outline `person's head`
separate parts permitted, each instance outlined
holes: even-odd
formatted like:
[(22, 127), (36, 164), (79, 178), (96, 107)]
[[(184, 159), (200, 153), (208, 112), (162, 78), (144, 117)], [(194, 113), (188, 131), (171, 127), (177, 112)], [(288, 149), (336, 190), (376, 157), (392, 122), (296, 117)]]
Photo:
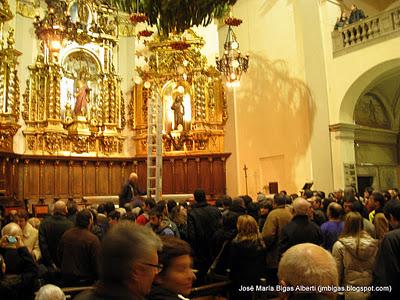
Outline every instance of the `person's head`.
[(15, 222), (20, 226), (23, 231), (25, 227), (26, 226), (29, 215), (27, 211), (23, 209), (20, 210), (19, 209), (16, 215)]
[(195, 278), (192, 267), (193, 261), (191, 248), (189, 244), (181, 239), (169, 236), (162, 236), (161, 238), (163, 245), (162, 250), (158, 252), (159, 262), (163, 267), (161, 272), (155, 276), (155, 283), (160, 286), (175, 294), (180, 294), (187, 297), (190, 293), (192, 288), (192, 283)]
[(287, 204), (288, 199), (287, 199), (288, 197), (283, 194), (276, 194), (274, 197), (274, 206), (276, 207), (283, 206)]
[(399, 190), (396, 188), (391, 188), (393, 189), (389, 189), (388, 191), (391, 197), (391, 199), (397, 198), (398, 196)]
[(99, 204), (97, 208), (97, 212), (100, 214), (106, 214), (106, 210), (105, 203), (100, 203), (102, 204)]
[(111, 226), (116, 224), (118, 223), (121, 216), (120, 212), (115, 210), (114, 210), (110, 212), (107, 217), (108, 217), (108, 221)]
[(135, 184), (136, 183), (138, 179), (138, 175), (136, 173), (132, 172), (129, 176), (129, 181), (131, 184)]
[(363, 219), (359, 212), (350, 212), (348, 213), (347, 213), (344, 219), (344, 227), (341, 236), (359, 236), (361, 232), (363, 229)]
[(245, 205), (245, 202), (243, 198), (239, 197), (236, 197), (232, 199), (232, 203), (231, 208), (241, 207), (243, 208), (247, 207)]
[(293, 201), (293, 210), (295, 215), (308, 215), (311, 207), (311, 205), (306, 199), (302, 198), (299, 197)]
[(194, 196), (194, 200), (198, 203), (205, 203), (206, 201), (206, 195), (204, 190), (202, 189), (196, 189), (193, 194)]
[(222, 203), (222, 205), (224, 209), (227, 209), (231, 206), (232, 202), (232, 198), (230, 196), (226, 195), (225, 195), (221, 197)]
[(385, 198), (382, 193), (378, 192), (373, 192), (371, 196), (371, 200), (372, 200), (371, 204), (373, 209), (377, 210), (378, 209), (382, 209), (385, 203)]
[(109, 214), (113, 211), (115, 211), (115, 206), (113, 202), (111, 201), (109, 201), (104, 204), (105, 212), (108, 215)]
[(91, 211), (88, 209), (83, 209), (76, 214), (76, 227), (78, 227), (84, 229), (90, 229), (93, 223), (93, 217)]
[(144, 203), (144, 209), (146, 212), (150, 212), (152, 208), (153, 209), (156, 205), (156, 204), (155, 200), (151, 198), (147, 198)]
[(388, 213), (389, 215), (389, 221), (391, 225), (392, 228), (396, 229), (400, 227), (400, 204), (396, 203), (393, 207), (392, 206)]
[(244, 200), (245, 206), (246, 207), (251, 203), (253, 202), (252, 198), (248, 195), (240, 195), (242, 196), (238, 196)]
[(356, 200), (354, 196), (349, 195), (344, 198), (343, 207), (345, 215), (346, 214), (349, 212), (354, 210), (354, 208), (353, 207), (356, 202)]
[(150, 211), (149, 216), (149, 221), (150, 223), (153, 228), (158, 228), (160, 225), (163, 219), (163, 212), (160, 208), (156, 206)]
[(12, 222), (10, 222), (2, 228), (1, 233), (2, 236), (14, 236), (14, 237), (18, 236), (22, 236), (22, 230), (20, 226), (16, 223)]
[(38, 230), (41, 222), (39, 218), (35, 217), (31, 218), (28, 219), (28, 224), (29, 222), (32, 226), (33, 227)]
[[(288, 249), (283, 255), (279, 263), (278, 272), (278, 277), (281, 285), (294, 287), (299, 286), (311, 287), (322, 286), (338, 286), (338, 273), (336, 263), (331, 253), (327, 251), (323, 248), (314, 244), (308, 243), (302, 243), (294, 246)], [(337, 298), (335, 294), (327, 292), (325, 295), (333, 299)], [(284, 299), (288, 299), (289, 294), (282, 295)]]
[(99, 272), (101, 281), (107, 284), (123, 284), (136, 295), (142, 297), (149, 293), (154, 277), (159, 271), (158, 258), (157, 251), (161, 250), (162, 244), (158, 236), (149, 228), (129, 222), (123, 221), (112, 227), (106, 234), (102, 241), (102, 245), (99, 258)]
[(340, 201), (343, 197), (343, 190), (339, 188), (340, 189), (336, 189), (333, 194), (334, 194), (335, 199), (338, 201)]
[(343, 210), (341, 206), (337, 203), (335, 202), (333, 202), (329, 204), (327, 209), (327, 213), (329, 220), (339, 220), (342, 214)]
[(242, 215), (238, 217), (237, 226), (237, 230), (238, 232), (236, 238), (234, 239), (239, 241), (244, 240), (249, 240), (258, 241), (262, 242), (263, 247), (264, 246), (257, 222), (256, 221), (252, 216), (248, 215)]
[(65, 300), (66, 298), (65, 294), (63, 292), (60, 287), (50, 284), (46, 284), (40, 288), (36, 294), (35, 299), (36, 300), (45, 300), (49, 299), (56, 300)]
[(356, 3), (355, 5), (354, 2), (351, 6), (351, 9), (352, 11), (357, 9)]
[(173, 208), (177, 206), (178, 205), (176, 201), (174, 200), (168, 200), (167, 205), (168, 214), (170, 214)]
[(313, 195), (314, 194), (311, 190), (307, 189), (305, 191), (304, 189), (303, 196), (306, 200), (307, 199), (311, 198)]
[(372, 194), (374, 190), (372, 187), (367, 187), (364, 189), (364, 193), (363, 195), (365, 199), (368, 199)]
[(61, 200), (59, 200), (55, 202), (53, 212), (54, 215), (67, 215), (68, 212), (67, 207), (65, 202)]
[(260, 214), (261, 216), (266, 217), (272, 209), (273, 208), (272, 201), (268, 199), (259, 203), (260, 209)]
[(75, 215), (78, 211), (78, 206), (76, 201), (71, 198), (71, 199), (68, 200), (66, 206), (67, 204), (68, 215), (70, 216)]
[(309, 202), (310, 202), (314, 210), (319, 209), (323, 208), (322, 207), (322, 201), (320, 197), (318, 196), (313, 196)]

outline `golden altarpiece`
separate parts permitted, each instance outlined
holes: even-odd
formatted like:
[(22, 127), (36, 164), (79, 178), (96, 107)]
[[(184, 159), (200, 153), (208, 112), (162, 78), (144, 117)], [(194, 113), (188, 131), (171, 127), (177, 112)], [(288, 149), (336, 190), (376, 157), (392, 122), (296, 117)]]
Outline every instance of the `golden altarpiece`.
[[(159, 96), (163, 107), (162, 129), (163, 149), (163, 194), (187, 194), (202, 186), (210, 197), (226, 193), (226, 171), (225, 164), (229, 154), (224, 152), (224, 126), (228, 118), (226, 98), (220, 74), (215, 68), (207, 64), (207, 59), (200, 51), (205, 41), (191, 30), (162, 39), (157, 37), (145, 42), (147, 53), (144, 64), (140, 64), (136, 69), (141, 79), (140, 85), (130, 82), (127, 86), (133, 86), (131, 99), (125, 105), (117, 63), (118, 57), (119, 34), (129, 32), (133, 50), (135, 39), (131, 34), (136, 30), (127, 22), (129, 16), (122, 17), (118, 11), (101, 0), (46, 0), (47, 8), (34, 16), (28, 8), (37, 40), (38, 53), (32, 64), (20, 66), (28, 75), (21, 101), (17, 73), (17, 58), (21, 53), (15, 50), (13, 29), (0, 38), (0, 194), (12, 202), (16, 199), (35, 202), (41, 199), (48, 203), (57, 198), (63, 199), (117, 195), (123, 183), (132, 171), (138, 172), (140, 185), (146, 187), (148, 106), (150, 97)], [(0, 18), (1, 24), (11, 19), (12, 15), (5, 0), (0, 0)], [(13, 137), (20, 128), (23, 134), (16, 137), (17, 141), (25, 143), (24, 153), (13, 153)], [(132, 50), (132, 55), (121, 60), (136, 60)], [(135, 149), (127, 149), (132, 143)]]
[(14, 49), (14, 30), (10, 28), (7, 35), (3, 35), (3, 28), (5, 23), (14, 17), (6, 0), (0, 0), (0, 150), (7, 151), (12, 151), (13, 143), (13, 138), (20, 126), (18, 123), (20, 111), (20, 100), (19, 83), (17, 73), (17, 59), (21, 53)]
[(142, 84), (135, 84), (133, 102), (130, 108), (132, 118), (128, 120), (135, 133), (134, 138), (137, 154), (145, 154), (147, 147), (147, 107), (150, 97), (157, 96), (161, 97), (163, 109), (163, 153), (175, 155), (179, 153), (223, 153), (224, 126), (227, 120), (227, 107), (224, 89), (220, 74), (214, 67), (207, 64), (207, 58), (199, 52), (204, 45), (204, 40), (191, 30), (187, 30), (182, 35), (170, 34), (168, 39), (155, 38), (151, 41), (146, 43), (150, 54), (146, 59), (146, 65), (136, 68), (142, 80)]
[(23, 117), (27, 126), (24, 132), (26, 139), (26, 153), (37, 154), (45, 153), (63, 155), (84, 153), (90, 155), (114, 155), (122, 152), (124, 137), (121, 133), (125, 126), (124, 101), (121, 90), (121, 79), (113, 64), (118, 38), (116, 11), (100, 1), (79, 0), (61, 1), (53, 1), (47, 0), (48, 8), (43, 18), (37, 15), (34, 22), (35, 30), (41, 48), (34, 64), (29, 66), (30, 76), (24, 96)]

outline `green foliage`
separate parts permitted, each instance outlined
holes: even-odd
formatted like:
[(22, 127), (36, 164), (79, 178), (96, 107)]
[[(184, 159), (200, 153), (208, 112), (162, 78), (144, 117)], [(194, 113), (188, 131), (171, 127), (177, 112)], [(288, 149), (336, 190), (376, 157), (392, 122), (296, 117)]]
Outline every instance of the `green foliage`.
[[(139, 0), (139, 11), (145, 13), (149, 18), (149, 24), (157, 26), (160, 35), (166, 36), (171, 32), (181, 32), (193, 26), (201, 25), (206, 26), (212, 22), (213, 18), (221, 18), (231, 5), (235, 4), (237, 0)], [(108, 0), (113, 5), (126, 12), (136, 12), (136, 5), (137, 1), (133, 0)]]

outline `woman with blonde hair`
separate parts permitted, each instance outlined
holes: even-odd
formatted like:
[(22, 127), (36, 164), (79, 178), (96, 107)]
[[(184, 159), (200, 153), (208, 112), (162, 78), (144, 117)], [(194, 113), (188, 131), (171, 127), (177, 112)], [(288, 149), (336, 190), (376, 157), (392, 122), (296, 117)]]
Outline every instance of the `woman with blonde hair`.
[(266, 264), (266, 249), (265, 244), (259, 231), (258, 225), (255, 219), (249, 215), (242, 215), (238, 217), (237, 228), (238, 232), (236, 236), (229, 245), (229, 259), (230, 277), (233, 282), (230, 299), (252, 299), (252, 293), (240, 290), (241, 286), (254, 286), (260, 283), (260, 278), (265, 278)]
[[(372, 273), (376, 255), (378, 248), (378, 241), (372, 238), (367, 232), (363, 230), (363, 217), (357, 212), (350, 212), (346, 214), (344, 228), (340, 237), (333, 246), (332, 254), (336, 261), (339, 277), (339, 286), (369, 286), (372, 281)], [(370, 293), (354, 292), (345, 292), (345, 299), (367, 299)]]

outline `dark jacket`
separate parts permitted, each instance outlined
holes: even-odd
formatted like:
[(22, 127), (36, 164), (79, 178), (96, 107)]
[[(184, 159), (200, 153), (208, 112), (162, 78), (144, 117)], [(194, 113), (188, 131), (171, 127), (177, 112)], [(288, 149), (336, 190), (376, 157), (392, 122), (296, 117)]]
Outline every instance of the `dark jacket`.
[(392, 289), (392, 293), (388, 293), (376, 292), (374, 299), (382, 299), (382, 297), (395, 299), (399, 299), (400, 293), (400, 289), (398, 284), (400, 281), (400, 229), (396, 229), (387, 233), (381, 242), (376, 259), (373, 274), (373, 286), (386, 286), (391, 285)]
[(59, 258), (61, 262), (61, 271), (65, 285), (91, 285), (97, 278), (97, 259), (100, 248), (100, 243), (98, 237), (96, 236), (87, 229), (83, 229), (75, 226), (74, 228), (70, 229), (64, 233), (60, 241), (58, 249)]
[(364, 11), (360, 9), (354, 9), (356, 10), (352, 10), (348, 21), (350, 25), (351, 24), (355, 22), (359, 21), (366, 18)]
[(201, 272), (205, 273), (208, 269), (212, 262), (212, 247), (210, 247), (212, 239), (212, 234), (218, 229), (220, 222), (221, 214), (218, 208), (211, 206), (206, 203), (195, 203), (194, 207), (188, 214), (187, 219), (188, 241), (194, 251), (195, 265), (199, 270)]
[(153, 285), (149, 295), (145, 298), (148, 300), (180, 300), (182, 299), (178, 297), (178, 295), (166, 289), (156, 285)]
[(280, 247), (280, 251), (281, 255), (288, 249), (293, 246), (302, 243), (312, 243), (317, 245), (321, 245), (323, 243), (323, 239), (320, 228), (313, 222), (309, 220), (308, 216), (304, 215), (295, 215), (292, 220), (287, 225), (283, 230), (283, 233)]
[(60, 262), (58, 258), (57, 251), (59, 242), (61, 238), (65, 231), (66, 231), (74, 226), (72, 222), (68, 220), (66, 216), (60, 215), (55, 215), (44, 219), (40, 225), (39, 230), (39, 243), (40, 249), (42, 254), (43, 264), (50, 267), (54, 264), (60, 269)]
[(3, 257), (6, 265), (6, 272), (4, 277), (0, 281), (0, 298), (9, 300), (20, 299), (33, 299), (36, 281), (38, 274), (38, 268), (31, 255), (26, 247), (22, 247), (17, 249), (0, 248), (0, 253)]
[(137, 184), (133, 184), (128, 181), (129, 182), (125, 183), (119, 196), (119, 207), (121, 207), (123, 208), (126, 203), (128, 203), (134, 199), (134, 197), (140, 196), (141, 195), (145, 195), (145, 193), (139, 190)]
[(141, 296), (133, 294), (128, 288), (123, 285), (114, 284), (106, 285), (99, 283), (91, 290), (85, 291), (77, 295), (73, 300), (145, 300), (145, 298)]
[(252, 299), (252, 293), (237, 292), (241, 285), (248, 286), (260, 284), (260, 279), (266, 277), (266, 249), (259, 242), (248, 240), (241, 241), (233, 240), (229, 245), (229, 261), (230, 277), (233, 282), (232, 286), (231, 297), (230, 299)]

